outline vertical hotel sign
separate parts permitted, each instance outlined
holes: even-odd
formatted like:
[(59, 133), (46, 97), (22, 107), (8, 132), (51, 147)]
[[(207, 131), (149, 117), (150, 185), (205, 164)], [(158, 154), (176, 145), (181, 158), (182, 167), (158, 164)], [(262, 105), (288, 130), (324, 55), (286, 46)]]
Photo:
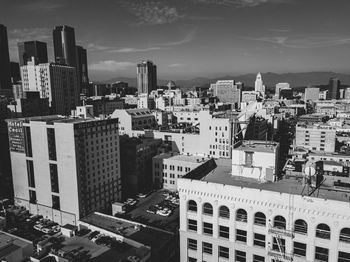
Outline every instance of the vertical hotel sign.
[(24, 136), (24, 132), (23, 123), (22, 121), (18, 121), (12, 120), (14, 121), (9, 121), (7, 122), (8, 126), (8, 130), (9, 142), (10, 151), (14, 152), (25, 153)]

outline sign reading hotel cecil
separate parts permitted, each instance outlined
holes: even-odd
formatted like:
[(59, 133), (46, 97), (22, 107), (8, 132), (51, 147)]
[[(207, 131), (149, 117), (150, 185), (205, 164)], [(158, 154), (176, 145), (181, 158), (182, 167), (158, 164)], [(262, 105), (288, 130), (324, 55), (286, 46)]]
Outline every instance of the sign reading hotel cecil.
[(23, 125), (21, 121), (8, 121), (8, 129), (9, 143), (10, 151), (15, 152), (23, 153), (25, 152), (24, 143), (24, 134)]

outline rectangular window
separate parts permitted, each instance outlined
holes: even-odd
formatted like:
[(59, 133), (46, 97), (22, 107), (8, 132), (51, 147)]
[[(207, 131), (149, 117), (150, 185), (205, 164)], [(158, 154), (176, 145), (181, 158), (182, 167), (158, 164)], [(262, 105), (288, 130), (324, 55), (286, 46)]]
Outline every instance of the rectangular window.
[(306, 255), (306, 248), (307, 248), (306, 244), (297, 242), (294, 242), (293, 253), (298, 256), (305, 257)]
[(188, 262), (197, 262), (197, 259), (196, 258), (188, 257)]
[(220, 225), (219, 228), (219, 237), (227, 238), (228, 240), (229, 236), (229, 227), (223, 226)]
[(37, 204), (36, 192), (32, 190), (29, 190), (29, 202), (33, 204)]
[(203, 253), (209, 254), (212, 254), (212, 245), (211, 243), (203, 242), (203, 247), (202, 245)]
[(326, 262), (328, 262), (328, 260), (329, 250), (327, 248), (317, 247), (316, 245), (315, 256), (315, 260)]
[(27, 168), (28, 184), (29, 187), (35, 187), (35, 179), (34, 174), (33, 161), (29, 160), (26, 160)]
[(58, 196), (52, 195), (52, 208), (58, 210), (60, 210), (60, 198)]
[(57, 165), (55, 164), (49, 164), (50, 168), (50, 172), (51, 186), (51, 191), (57, 193), (59, 193), (58, 175), (57, 169)]
[(343, 252), (339, 251), (338, 254), (338, 262), (350, 262), (350, 253)]
[(229, 248), (227, 247), (219, 246), (219, 257), (221, 257), (229, 259)]
[(197, 240), (193, 239), (190, 239), (189, 237), (188, 242), (188, 249), (197, 250)]
[(32, 151), (31, 134), (30, 127), (25, 127), (25, 146), (26, 156), (31, 157), (32, 157)]
[(256, 246), (265, 247), (265, 235), (254, 233), (254, 245)]
[(55, 130), (52, 128), (48, 128), (47, 131), (48, 149), (49, 155), (49, 159), (52, 160), (56, 160), (56, 153), (55, 136)]
[(236, 250), (235, 253), (235, 258), (236, 262), (246, 262), (246, 253), (242, 251)]
[(253, 257), (253, 262), (265, 262), (265, 258), (261, 256), (257, 255), (254, 254)]
[(203, 224), (203, 233), (205, 234), (212, 235), (213, 233), (213, 225), (211, 223), (207, 223), (205, 221)]
[(247, 232), (243, 230), (236, 229), (236, 241), (238, 241), (246, 243), (247, 239)]
[(188, 230), (197, 231), (197, 222), (196, 220), (188, 219)]

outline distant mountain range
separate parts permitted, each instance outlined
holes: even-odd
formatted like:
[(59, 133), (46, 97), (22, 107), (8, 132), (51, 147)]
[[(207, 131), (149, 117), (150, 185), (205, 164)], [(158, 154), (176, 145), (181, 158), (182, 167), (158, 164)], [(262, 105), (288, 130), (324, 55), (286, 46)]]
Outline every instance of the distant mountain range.
[[(330, 78), (335, 77), (340, 80), (342, 85), (350, 85), (350, 74), (343, 74), (331, 72), (316, 72), (294, 73), (288, 73), (278, 74), (269, 72), (267, 73), (262, 73), (263, 81), (266, 87), (273, 89), (277, 83), (284, 82), (290, 83), (291, 87), (305, 87), (311, 85), (324, 85), (328, 84)], [(245, 74), (243, 75), (233, 76), (227, 75), (222, 77), (216, 78), (205, 78), (203, 77), (186, 80), (179, 80), (175, 81), (176, 85), (186, 90), (191, 89), (196, 86), (208, 86), (212, 83), (214, 83), (218, 80), (234, 80), (237, 82), (243, 82), (246, 88), (253, 87), (255, 82), (256, 74)], [(112, 83), (117, 81), (121, 81), (126, 82), (131, 86), (136, 87), (136, 78), (117, 77), (101, 82), (106, 83)], [(164, 80), (158, 79), (158, 85), (166, 85), (170, 80)]]

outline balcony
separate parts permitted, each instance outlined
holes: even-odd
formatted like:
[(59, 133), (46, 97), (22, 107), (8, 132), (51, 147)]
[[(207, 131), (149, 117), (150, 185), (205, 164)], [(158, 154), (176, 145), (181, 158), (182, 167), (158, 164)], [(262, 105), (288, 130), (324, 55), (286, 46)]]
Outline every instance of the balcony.
[(271, 227), (270, 229), (269, 227), (268, 233), (276, 236), (285, 237), (289, 237), (294, 238), (294, 232), (290, 230), (287, 230), (283, 228), (275, 227)]

